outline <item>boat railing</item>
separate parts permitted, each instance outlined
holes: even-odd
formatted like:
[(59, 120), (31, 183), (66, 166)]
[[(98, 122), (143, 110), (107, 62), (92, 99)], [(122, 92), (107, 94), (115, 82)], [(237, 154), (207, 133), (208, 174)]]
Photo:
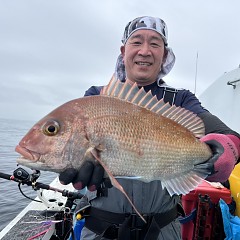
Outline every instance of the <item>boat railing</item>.
[(233, 89), (235, 89), (238, 81), (239, 83), (240, 81), (240, 79), (238, 79), (233, 81), (229, 81), (228, 80), (227, 85), (229, 85), (233, 86)]

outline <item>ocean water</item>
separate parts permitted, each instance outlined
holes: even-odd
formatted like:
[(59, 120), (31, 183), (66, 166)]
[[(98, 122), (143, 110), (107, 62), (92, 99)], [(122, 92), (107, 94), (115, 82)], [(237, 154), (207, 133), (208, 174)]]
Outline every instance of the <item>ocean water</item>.
[[(19, 156), (19, 154), (15, 152), (15, 148), (18, 143), (21, 139), (33, 125), (35, 122), (28, 121), (16, 120), (0, 119), (0, 172), (11, 175), (18, 166), (17, 165), (16, 160)], [(25, 207), (32, 201), (27, 199), (20, 193), (17, 182), (10, 181), (0, 178), (0, 231)], [(48, 184), (57, 176), (55, 173), (45, 172), (42, 171), (38, 181), (43, 183)], [(37, 195), (37, 192), (30, 187), (23, 184), (22, 191), (28, 196), (34, 199)], [(31, 169), (22, 167), (30, 173), (31, 173)]]

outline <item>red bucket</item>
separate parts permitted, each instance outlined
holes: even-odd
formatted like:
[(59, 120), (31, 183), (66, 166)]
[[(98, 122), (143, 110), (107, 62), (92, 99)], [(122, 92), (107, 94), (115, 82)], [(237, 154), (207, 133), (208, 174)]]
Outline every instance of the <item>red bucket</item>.
[(211, 185), (208, 182), (204, 181), (195, 189), (188, 194), (182, 196), (182, 204), (185, 212), (188, 217), (186, 222), (181, 224), (182, 236), (182, 240), (190, 240), (194, 239), (194, 237), (196, 230), (199, 230), (199, 225), (197, 225), (198, 221), (199, 213), (202, 213), (204, 216), (204, 229), (201, 229), (202, 233), (203, 239), (211, 239), (213, 229), (213, 225), (215, 209), (214, 205), (218, 203), (221, 197), (229, 205), (232, 201), (232, 199), (230, 190), (226, 188), (216, 188)]

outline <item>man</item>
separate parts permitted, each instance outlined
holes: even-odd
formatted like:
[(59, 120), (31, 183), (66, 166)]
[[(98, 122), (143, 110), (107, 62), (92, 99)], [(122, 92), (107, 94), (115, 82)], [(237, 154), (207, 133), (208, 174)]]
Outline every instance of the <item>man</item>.
[[(173, 66), (175, 61), (175, 57), (167, 42), (167, 27), (162, 19), (147, 16), (137, 18), (127, 24), (122, 40), (121, 53), (117, 61), (115, 75), (120, 81), (136, 82), (139, 87), (143, 86), (146, 92), (150, 90), (159, 99), (163, 98), (168, 102), (192, 111), (202, 119), (205, 125), (206, 136), (201, 139), (208, 144), (212, 150), (213, 154), (212, 158), (208, 160), (212, 165), (212, 173), (207, 180), (216, 181), (226, 181), (238, 160), (240, 151), (240, 142), (239, 135), (202, 107), (198, 99), (190, 92), (184, 89), (179, 90), (168, 87), (162, 79), (165, 75), (169, 73)], [(148, 224), (144, 224), (134, 213), (128, 201), (120, 191), (112, 187), (107, 181), (103, 179), (104, 169), (99, 165), (95, 165), (91, 162), (86, 162), (78, 172), (70, 168), (60, 175), (60, 180), (66, 184), (73, 181), (75, 189), (81, 189), (86, 186), (93, 193), (88, 195), (91, 207), (88, 213), (91, 216), (86, 217), (86, 225), (82, 232), (82, 239), (167, 239), (171, 240), (176, 239), (181, 239), (181, 235), (180, 224), (177, 218), (179, 209), (178, 206), (180, 200), (178, 195), (170, 196), (166, 190), (162, 190), (160, 181), (153, 181), (149, 183), (145, 183), (135, 179), (118, 179), (126, 192), (131, 198), (137, 209), (142, 213)], [(102, 87), (96, 87), (94, 86), (86, 91), (85, 96), (98, 95)]]

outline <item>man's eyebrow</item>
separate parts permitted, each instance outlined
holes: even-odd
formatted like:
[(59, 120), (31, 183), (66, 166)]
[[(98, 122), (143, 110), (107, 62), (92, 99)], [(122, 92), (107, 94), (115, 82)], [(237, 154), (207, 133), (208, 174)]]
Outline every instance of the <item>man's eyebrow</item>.
[(142, 38), (142, 35), (140, 34), (135, 34), (137, 35), (133, 35), (129, 38), (131, 39), (140, 38)]
[[(129, 38), (132, 39), (140, 39), (144, 37), (140, 34), (135, 34), (137, 35), (133, 35)], [(157, 36), (152, 36), (151, 39), (154, 40), (163, 40), (160, 35), (159, 37)]]
[(159, 36), (153, 36), (152, 39), (155, 40), (161, 40), (162, 41), (163, 40), (161, 36), (157, 37)]

